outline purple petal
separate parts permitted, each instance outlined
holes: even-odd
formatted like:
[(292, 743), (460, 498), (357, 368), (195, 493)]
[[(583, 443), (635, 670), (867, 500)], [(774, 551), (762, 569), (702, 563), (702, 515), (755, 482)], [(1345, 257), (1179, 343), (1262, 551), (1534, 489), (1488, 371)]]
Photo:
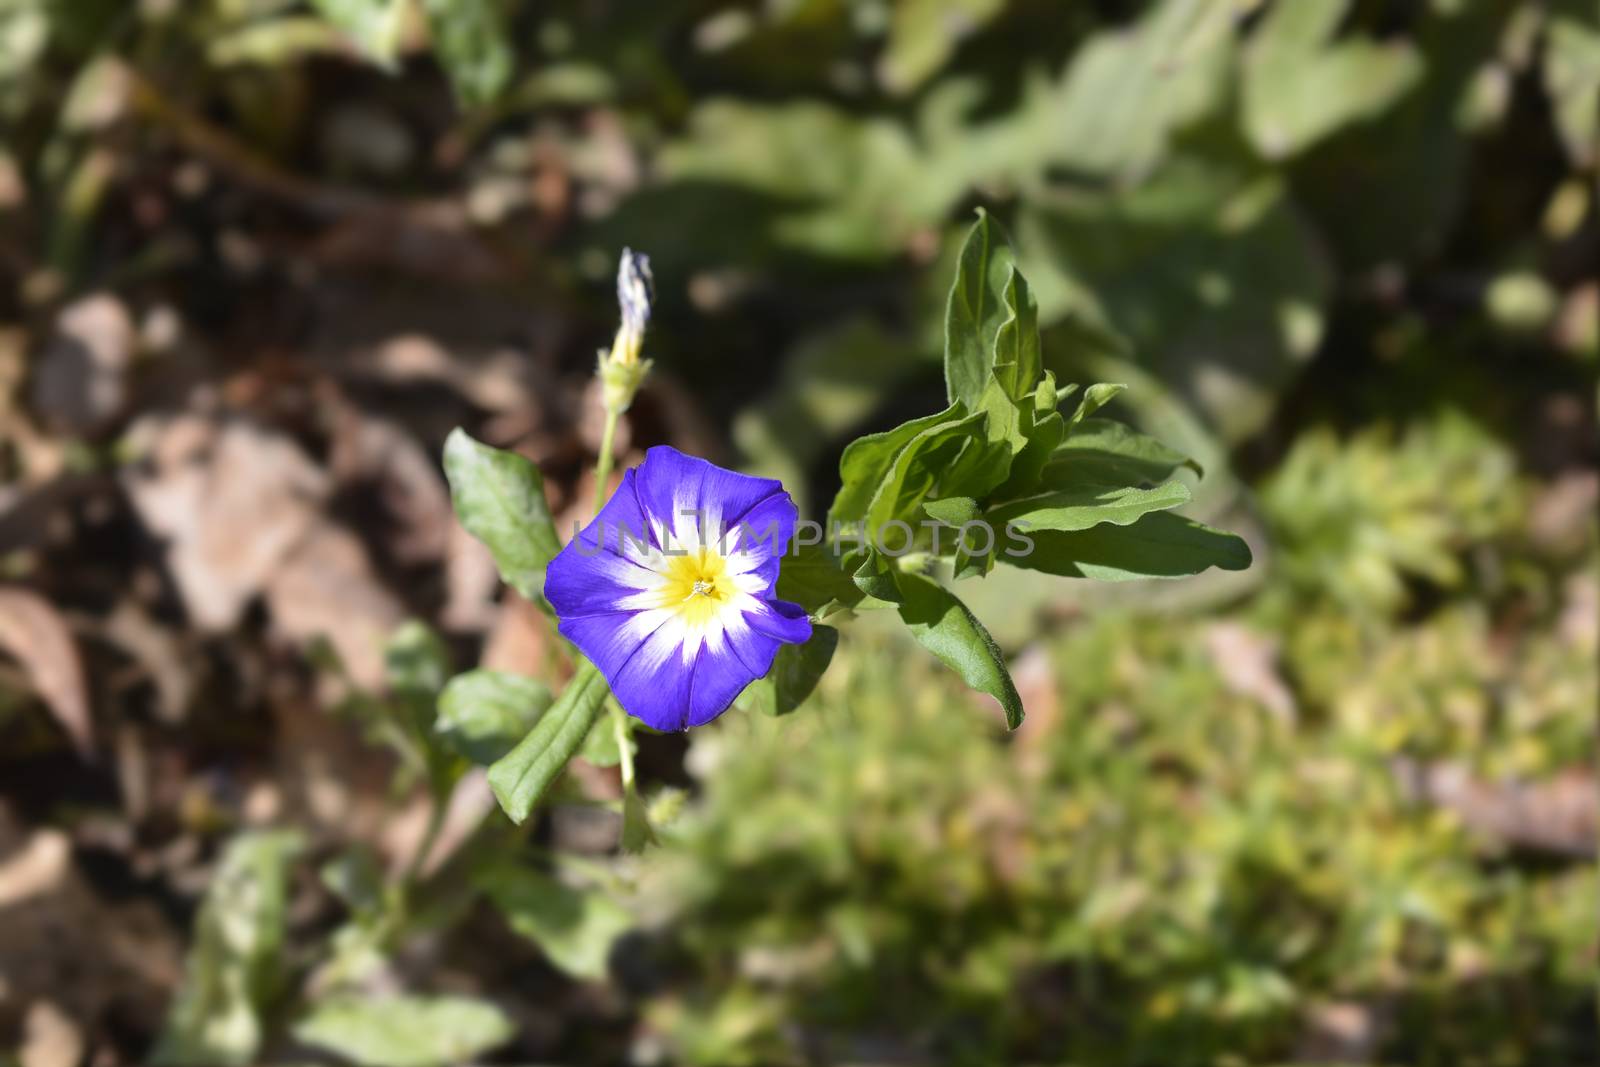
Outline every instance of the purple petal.
[(743, 517), (731, 524), (727, 543), (740, 554), (758, 556), (764, 561), (749, 572), (762, 577), (769, 591), (777, 580), (782, 558), (792, 541), (797, 518), (797, 509), (789, 493), (781, 491), (764, 499), (744, 513)]
[(803, 643), (812, 637), (812, 625), (804, 608), (799, 605), (781, 600), (772, 599), (762, 602), (767, 611), (746, 613), (746, 617), (751, 628), (764, 635), (784, 643)]
[(649, 525), (640, 509), (635, 491), (635, 472), (631, 470), (624, 474), (620, 487), (595, 520), (576, 535), (551, 562), (547, 570), (545, 595), (559, 617), (566, 618), (614, 610), (618, 600), (638, 590), (650, 575), (643, 568), (623, 556), (620, 549), (627, 539), (647, 539)]
[(722, 469), (705, 460), (687, 455), (669, 446), (657, 446), (649, 449), (642, 464), (637, 469), (636, 490), (640, 506), (647, 515), (673, 529), (713, 522), (719, 523), (723, 528), (742, 519), (767, 498), (784, 492), (778, 480), (753, 477)]

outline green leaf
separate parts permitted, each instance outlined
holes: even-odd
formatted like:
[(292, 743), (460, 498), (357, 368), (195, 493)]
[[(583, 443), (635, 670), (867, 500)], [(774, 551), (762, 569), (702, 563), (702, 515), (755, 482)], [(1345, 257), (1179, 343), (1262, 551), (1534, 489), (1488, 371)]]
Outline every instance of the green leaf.
[(321, 883), (352, 912), (373, 915), (384, 905), (384, 873), (371, 848), (357, 844), (322, 865), (318, 872)]
[(839, 560), (827, 546), (822, 544), (795, 544), (782, 558), (776, 593), (779, 598), (799, 604), (815, 617), (823, 617), (855, 606), (862, 600), (862, 593), (841, 565)]
[(1016, 567), (1057, 575), (1115, 581), (1145, 578), (1175, 578), (1197, 574), (1213, 566), (1226, 570), (1243, 570), (1251, 564), (1251, 551), (1242, 538), (1166, 512), (1154, 512), (1128, 526), (1102, 525), (1074, 532), (1042, 531), (1025, 535), (1032, 543), (1031, 551), (1020, 545), (1001, 552), (1001, 561)]
[(872, 500), (899, 455), (912, 440), (933, 427), (962, 418), (967, 411), (957, 403), (941, 412), (908, 421), (890, 430), (859, 437), (844, 449), (840, 463), (841, 486), (829, 511), (829, 518), (834, 524), (865, 520)]
[(442, 640), (429, 626), (417, 620), (411, 620), (398, 627), (384, 645), (385, 683), (393, 693), (424, 698), (431, 704), (433, 697), (440, 692), (450, 674), (451, 664), (449, 653)]
[(1546, 91), (1551, 101), (1555, 124), (1574, 166), (1581, 168), (1593, 167), (1600, 159), (1600, 10), (1590, 3), (1585, 17), (1582, 3), (1568, 3), (1566, 9), (1553, 13), (1547, 31), (1547, 48), (1543, 69)]
[(810, 640), (801, 644), (785, 644), (778, 650), (769, 674), (751, 684), (741, 702), (751, 709), (774, 717), (786, 715), (799, 708), (811, 694), (830, 664), (838, 644), (839, 632), (831, 626), (815, 625)]
[(1042, 367), (1037, 304), (1020, 272), (1013, 265), (1004, 293), (1007, 316), (997, 333), (994, 353), (993, 372), (1008, 396), (1019, 401), (1029, 396), (1035, 389)]
[(1423, 72), (1423, 60), (1414, 44), (1398, 36), (1383, 42), (1353, 37), (1335, 37), (1351, 0), (1298, 0), (1270, 5), (1246, 47), (1242, 65), (1242, 116), (1244, 129), (1257, 151), (1270, 160), (1293, 156), (1345, 125), (1383, 112), (1418, 81)]
[(523, 823), (544, 792), (582, 745), (609, 691), (599, 671), (588, 660), (581, 660), (577, 671), (560, 695), (518, 745), (489, 768), (488, 781), (500, 805), (514, 822)]
[(1070, 421), (1071, 426), (1075, 426), (1104, 406), (1127, 389), (1127, 385), (1120, 383), (1098, 383), (1088, 387)]
[(1004, 8), (1004, 0), (903, 0), (893, 6), (888, 38), (879, 68), (881, 80), (891, 93), (904, 94), (920, 85), (946, 62), (960, 41), (982, 27)]
[(965, 475), (975, 470), (981, 475), (987, 471), (987, 465), (958, 462), (971, 444), (980, 447), (987, 443), (985, 432), (989, 417), (984, 411), (979, 412), (939, 423), (920, 433), (902, 449), (873, 497), (866, 516), (866, 532), (876, 545), (881, 538), (894, 549), (899, 548), (905, 532), (887, 525), (894, 521), (908, 522), (915, 529), (922, 501), (930, 496), (972, 495), (970, 481)]
[(1023, 428), (1026, 439), (1024, 446), (1012, 459), (1005, 482), (997, 488), (994, 497), (1004, 500), (1031, 494), (1038, 489), (1041, 476), (1052, 454), (1066, 434), (1066, 422), (1055, 407), (1064, 396), (1076, 391), (1076, 385), (1064, 390), (1057, 390), (1053, 373), (1046, 371), (1034, 392), (1033, 409)]
[(1013, 523), (1026, 531), (1043, 530), (1066, 531), (1084, 530), (1104, 523), (1125, 526), (1152, 512), (1178, 507), (1192, 500), (1190, 490), (1182, 482), (1172, 481), (1151, 489), (1122, 486), (1084, 485), (1058, 490), (1009, 503), (989, 512), (986, 518), (997, 529)]
[(311, 0), (312, 7), (330, 23), (344, 33), (365, 57), (379, 66), (392, 70), (396, 67), (396, 58), (404, 26), (407, 4), (401, 0)]
[(1190, 0), (1169, 0), (1141, 6), (1142, 16), (1132, 25), (1111, 25), (1091, 35), (1075, 52), (1047, 111), (1054, 162), (1070, 173), (1120, 179), (1124, 182), (1150, 174), (1165, 157), (1178, 131), (1216, 113), (1227, 101), (1233, 66), (1235, 4)]
[(977, 501), (970, 497), (955, 497), (926, 501), (923, 505), (923, 510), (932, 518), (948, 526), (958, 527), (977, 518), (980, 512)]
[(424, 0), (435, 55), (449, 77), (458, 100), (465, 106), (476, 107), (489, 103), (501, 94), (515, 70), (516, 58), (499, 0)]
[(223, 1067), (254, 1062), (263, 1038), (263, 1009), (282, 992), (286, 980), (283, 956), (289, 870), (304, 844), (297, 834), (282, 832), (252, 832), (234, 838), (224, 852), (197, 918), (183, 981), (150, 1062), (160, 1067)]
[(366, 998), (337, 996), (315, 1003), (309, 1014), (293, 1027), (297, 1040), (332, 1052), (363, 1067), (439, 1067), (466, 1062), (510, 1040), (515, 1030), (509, 1018), (496, 1006), (473, 998), (450, 996), (391, 996)]
[(1024, 710), (1000, 650), (987, 631), (956, 596), (931, 579), (921, 575), (901, 572), (896, 575), (902, 599), (898, 609), (902, 619), (918, 643), (959, 674), (966, 684), (995, 698), (1004, 708), (1008, 729), (1015, 729), (1024, 719)]
[(412, 620), (401, 625), (384, 645), (385, 680), (393, 700), (375, 705), (383, 710), (392, 709), (403, 719), (404, 733), (394, 734), (391, 722), (378, 723), (379, 733), (412, 768), (424, 771), (436, 795), (443, 796), (452, 788), (461, 769), (454, 756), (435, 743), (434, 725), (437, 713), (437, 698), (450, 674), (451, 666), (449, 653), (441, 638), (423, 622)]
[[(1032, 408), (1020, 404), (1009, 396), (998, 380), (991, 376), (980, 398), (977, 414), (982, 418), (980, 432), (972, 434), (953, 459), (947, 462), (937, 459), (928, 464), (934, 479), (934, 487), (929, 495), (940, 498), (968, 496), (978, 499), (986, 498), (1008, 479), (1013, 459), (1026, 448), (1034, 419)], [(909, 510), (914, 515), (919, 496), (910, 501)]]
[(950, 291), (946, 309), (944, 366), (948, 400), (975, 409), (990, 378), (998, 332), (1008, 317), (1007, 295), (1015, 270), (1015, 261), (1005, 231), (980, 209), (978, 221), (971, 228), (960, 255), (955, 281)]
[(539, 470), (524, 457), (479, 443), (458, 428), (448, 436), (444, 454), (444, 466), (456, 512), (463, 526), (490, 549), (503, 579), (525, 597), (533, 599), (541, 596), (546, 566), (562, 547), (550, 515)]
[(1028, 204), (1019, 216), (1021, 246), (1031, 251), (1025, 265), (1045, 323), (1073, 312), (1090, 322), (1113, 325), (1127, 334), (1143, 368), (1174, 384), (1229, 442), (1258, 430), (1271, 415), (1276, 397), (1318, 347), (1332, 275), (1320, 236), (1309, 227), (1281, 176), (1254, 165), (1196, 156), (1179, 157), (1137, 187)]
[(554, 965), (572, 976), (599, 981), (607, 976), (607, 959), (613, 942), (633, 925), (630, 915), (618, 904), (597, 892), (578, 890), (530, 869), (506, 865), (490, 869), (480, 874), (476, 882), (505, 916), (513, 931), (538, 945)]
[(1181, 467), (1187, 467), (1197, 474), (1203, 474), (1200, 464), (1155, 439), (1114, 420), (1088, 418), (1077, 424), (1051, 455), (1041, 476), (1041, 482), (1057, 488), (1069, 481), (1114, 485), (1124, 485), (1163, 482)]
[(649, 815), (635, 784), (628, 781), (624, 790), (621, 839), (620, 844), (623, 851), (630, 854), (641, 854), (647, 847), (659, 843), (649, 819)]
[(534, 726), (553, 700), (553, 695), (542, 682), (510, 672), (479, 669), (463, 673), (450, 680), (440, 695), (434, 729), (454, 750), (476, 764), (487, 765), (499, 759), (512, 749)]
[(903, 598), (898, 582), (898, 567), (890, 558), (874, 549), (868, 549), (852, 575), (852, 580), (862, 593), (875, 600), (898, 605)]
[[(598, 723), (589, 732), (578, 752), (578, 757), (597, 767), (611, 767), (619, 765), (622, 761), (622, 750), (616, 729)], [(628, 742), (630, 754), (637, 750), (631, 738), (631, 726), (629, 726)], [(630, 724), (636, 721), (624, 715), (624, 721)], [(607, 701), (607, 708), (616, 703), (614, 698)], [(620, 714), (620, 704), (616, 707)]]

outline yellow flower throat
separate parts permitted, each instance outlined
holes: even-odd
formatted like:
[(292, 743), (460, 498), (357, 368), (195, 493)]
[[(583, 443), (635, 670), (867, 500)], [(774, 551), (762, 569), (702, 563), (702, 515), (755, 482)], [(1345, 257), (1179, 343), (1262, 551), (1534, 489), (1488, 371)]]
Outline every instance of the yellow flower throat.
[(666, 581), (658, 588), (661, 607), (672, 610), (687, 623), (701, 625), (714, 617), (732, 597), (736, 591), (728, 576), (725, 558), (712, 549), (702, 547), (669, 557), (664, 573)]

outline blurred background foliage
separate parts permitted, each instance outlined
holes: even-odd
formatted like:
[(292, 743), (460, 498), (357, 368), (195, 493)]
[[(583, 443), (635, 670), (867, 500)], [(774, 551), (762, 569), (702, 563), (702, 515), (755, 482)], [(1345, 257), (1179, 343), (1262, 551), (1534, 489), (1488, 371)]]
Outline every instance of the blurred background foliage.
[[(0, 0), (0, 929), (0, 1061), (26, 1064), (549, 1061), (650, 1063), (1569, 1064), (1600, 1055), (1595, 1018), (1596, 370), (1600, 8), (1593, 0), (1096, 0), (680, 0)], [(638, 761), (662, 845), (638, 857), (616, 853), (618, 740), (597, 736), (530, 843), (492, 817), (431, 854), (408, 803), (419, 782), (452, 780), (456, 748), (514, 731), (539, 683), (506, 679), (508, 726), (432, 718), (446, 676), (475, 663), (554, 681), (564, 669), (535, 613), (493, 591), (453, 534), (435, 457), (457, 423), (539, 462), (560, 515), (574, 516), (598, 430), (587, 376), (615, 321), (609, 279), (622, 244), (651, 253), (661, 296), (648, 347), (658, 373), (623, 430), (632, 450), (662, 441), (782, 479), (813, 514), (832, 496), (844, 441), (941, 406), (942, 309), (957, 243), (977, 205), (1006, 220), (1040, 303), (1047, 365), (1064, 381), (1129, 381), (1117, 410), (1203, 464), (1193, 514), (1247, 531), (1259, 562), (1249, 573), (1090, 590), (1001, 573), (962, 590), (1014, 659), (1030, 719), (1019, 735), (887, 637), (841, 654), (812, 704), (777, 720), (738, 710), (686, 740), (640, 737)]]

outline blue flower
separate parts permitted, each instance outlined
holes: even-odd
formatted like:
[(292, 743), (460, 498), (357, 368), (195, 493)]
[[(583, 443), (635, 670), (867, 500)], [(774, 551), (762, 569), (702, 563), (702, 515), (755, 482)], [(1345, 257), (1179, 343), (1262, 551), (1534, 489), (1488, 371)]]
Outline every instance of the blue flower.
[(651, 448), (640, 466), (625, 473), (618, 490), (593, 521), (550, 562), (545, 594), (559, 617), (559, 629), (600, 669), (625, 711), (658, 730), (680, 730), (708, 722), (721, 714), (750, 682), (768, 673), (780, 644), (808, 641), (812, 627), (802, 608), (774, 597), (781, 559), (793, 535), (798, 510), (779, 481), (736, 474), (668, 447)]

